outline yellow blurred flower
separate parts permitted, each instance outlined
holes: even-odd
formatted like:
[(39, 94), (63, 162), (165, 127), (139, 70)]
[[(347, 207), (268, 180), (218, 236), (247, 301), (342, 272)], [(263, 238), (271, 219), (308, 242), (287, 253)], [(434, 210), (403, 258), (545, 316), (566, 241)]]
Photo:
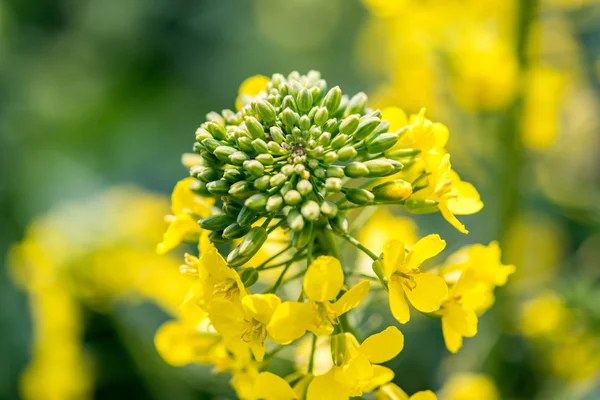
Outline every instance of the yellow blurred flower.
[(489, 377), (483, 374), (463, 373), (457, 373), (450, 377), (440, 392), (440, 400), (501, 400), (500, 394), (493, 380)]
[(270, 81), (270, 78), (262, 75), (256, 75), (246, 79), (240, 86), (237, 98), (235, 104), (238, 111), (240, 110), (251, 101), (251, 99), (258, 95), (262, 92), (266, 92), (267, 83)]
[(428, 390), (426, 391), (421, 391), (409, 396), (399, 387), (393, 383), (387, 383), (378, 389), (375, 394), (375, 400), (437, 400), (437, 396), (432, 392)]

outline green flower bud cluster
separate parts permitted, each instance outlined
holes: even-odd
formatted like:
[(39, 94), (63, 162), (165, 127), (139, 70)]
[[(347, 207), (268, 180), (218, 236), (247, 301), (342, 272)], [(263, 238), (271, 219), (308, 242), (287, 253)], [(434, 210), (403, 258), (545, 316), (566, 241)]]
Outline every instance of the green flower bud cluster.
[(318, 72), (312, 71), (305, 76), (293, 71), (287, 78), (280, 74), (273, 75), (265, 90), (255, 97), (239, 111), (224, 110), (220, 113), (209, 112), (207, 119), (196, 132), (194, 151), (202, 157), (204, 163), (191, 167), (191, 175), (200, 180), (196, 192), (209, 196), (220, 197), (223, 201), (223, 214), (205, 218), (199, 222), (201, 227), (212, 231), (211, 239), (216, 242), (242, 238), (242, 242), (230, 255), (228, 261), (232, 266), (241, 265), (254, 255), (267, 237), (265, 228), (252, 227), (259, 219), (277, 217), (284, 220), (281, 224), (295, 232), (294, 242), (299, 249), (308, 243), (315, 225), (329, 224), (333, 229), (344, 231), (348, 225), (339, 209), (339, 202), (345, 200), (355, 204), (367, 204), (379, 197), (389, 199), (403, 191), (380, 188), (375, 192), (354, 187), (349, 181), (361, 179), (380, 178), (395, 174), (403, 168), (402, 163), (383, 154), (399, 141), (400, 132), (389, 132), (389, 123), (381, 118), (381, 111), (367, 108), (367, 97), (363, 92), (349, 97), (338, 87), (329, 88)]

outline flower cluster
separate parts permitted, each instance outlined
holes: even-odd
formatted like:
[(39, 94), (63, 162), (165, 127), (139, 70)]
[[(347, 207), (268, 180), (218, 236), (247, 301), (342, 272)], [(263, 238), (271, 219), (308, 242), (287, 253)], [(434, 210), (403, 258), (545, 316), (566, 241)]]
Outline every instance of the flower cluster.
[[(475, 335), (478, 315), (493, 304), (493, 288), (503, 285), (514, 267), (501, 265), (497, 243), (462, 249), (441, 266), (424, 271), (420, 268), (444, 249), (446, 243), (437, 235), (429, 235), (412, 244), (387, 236), (378, 255), (354, 237), (349, 223), (363, 219), (352, 214), (375, 206), (403, 208), (413, 213), (438, 212), (461, 232), (468, 231), (455, 216), (476, 213), (483, 205), (475, 188), (453, 172), (445, 146), (449, 136), (446, 126), (426, 120), (424, 112), (408, 118), (401, 109), (370, 110), (364, 92), (348, 98), (338, 87), (330, 88), (315, 70), (304, 75), (294, 72), (288, 76), (252, 77), (242, 84), (235, 111), (211, 112), (197, 131), (194, 152), (183, 157), (191, 176), (177, 183), (173, 195), (173, 217), (158, 249), (161, 253), (183, 242), (198, 242), (198, 256), (187, 254), (180, 271), (195, 278), (181, 306), (182, 319), (166, 323), (156, 335), (156, 347), (166, 361), (177, 366), (193, 362), (214, 364), (217, 371), (231, 371), (233, 386), (241, 399), (346, 399), (376, 390), (377, 399), (409, 398), (391, 382), (395, 373), (381, 364), (397, 356), (404, 348), (404, 336), (396, 325), (388, 326), (362, 340), (350, 314), (353, 309), (357, 315), (368, 299), (386, 293), (392, 315), (402, 325), (410, 320), (410, 304), (418, 311), (441, 320), (448, 350), (457, 352), (463, 338)], [(352, 262), (345, 262), (337, 241), (351, 245), (371, 258), (369, 272)], [(284, 378), (270, 371), (274, 358), (294, 358), (294, 370)], [(435, 399), (435, 394), (426, 390), (410, 397), (416, 399)], [(225, 258), (218, 249), (230, 249)]]

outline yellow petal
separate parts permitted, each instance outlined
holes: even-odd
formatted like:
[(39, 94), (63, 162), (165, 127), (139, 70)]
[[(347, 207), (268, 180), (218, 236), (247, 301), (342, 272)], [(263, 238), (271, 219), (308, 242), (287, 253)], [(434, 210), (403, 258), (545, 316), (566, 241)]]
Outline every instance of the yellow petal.
[(445, 248), (446, 242), (440, 238), (440, 236), (436, 234), (432, 234), (424, 237), (417, 242), (409, 252), (406, 258), (404, 265), (406, 269), (417, 269), (426, 260), (436, 256), (438, 254)]
[(324, 399), (331, 400), (348, 400), (350, 396), (348, 389), (342, 384), (337, 381), (334, 376), (334, 369), (332, 368), (329, 372), (323, 375), (317, 376), (314, 377), (308, 388), (306, 400), (320, 400)]
[(192, 326), (176, 321), (168, 321), (160, 327), (155, 336), (155, 346), (158, 352), (167, 363), (176, 366), (182, 366), (189, 363), (196, 362), (206, 362), (208, 359), (208, 352), (220, 339), (218, 335), (213, 333), (204, 333), (196, 331)]
[(395, 319), (399, 322), (403, 324), (410, 320), (410, 314), (409, 310), (408, 305), (404, 296), (404, 289), (399, 277), (393, 276), (392, 277), (389, 282), (389, 299), (390, 309)]
[(315, 313), (312, 304), (296, 302), (283, 302), (275, 310), (267, 327), (267, 331), (270, 338), (274, 341), (280, 344), (288, 344), (304, 335), (308, 327), (315, 318)]
[(246, 296), (242, 300), (242, 304), (246, 312), (258, 321), (264, 324), (268, 324), (275, 310), (281, 303), (281, 299), (274, 294), (255, 294)]
[(367, 357), (370, 362), (380, 364), (392, 359), (402, 351), (404, 344), (404, 336), (398, 328), (394, 326), (390, 326), (381, 332), (370, 336), (363, 341), (359, 348), (359, 352)]
[(289, 384), (282, 378), (270, 372), (261, 372), (256, 378), (254, 385), (254, 396), (256, 399), (275, 400), (290, 400), (299, 398)]
[(365, 393), (370, 392), (383, 385), (391, 381), (394, 377), (394, 372), (389, 368), (383, 366), (377, 365), (373, 365), (373, 375), (370, 381), (362, 388)]
[(393, 383), (388, 383), (379, 388), (375, 394), (375, 400), (409, 400), (409, 396), (399, 387)]
[(204, 198), (197, 194), (191, 191), (190, 186), (197, 181), (196, 178), (188, 177), (178, 182), (173, 191), (171, 199), (171, 205), (173, 214), (178, 215), (182, 213), (191, 213), (203, 217), (210, 215), (211, 211), (211, 207), (214, 203), (214, 199), (208, 198)]
[(341, 264), (337, 258), (329, 256), (320, 256), (311, 263), (306, 272), (303, 285), (304, 291), (308, 298), (316, 302), (323, 302), (335, 299), (342, 287), (344, 279), (344, 276)]
[(447, 320), (442, 316), (442, 331), (445, 343), (448, 350), (452, 353), (456, 353), (462, 346), (463, 340), (461, 335), (448, 324)]
[(424, 391), (421, 391), (416, 393), (411, 396), (409, 400), (437, 400), (437, 396), (432, 391), (428, 390)]
[(384, 268), (384, 272), (385, 276), (389, 278), (395, 271), (397, 271), (400, 265), (404, 264), (406, 254), (405, 253), (405, 248), (404, 243), (397, 240), (390, 240), (385, 243), (383, 248), (382, 259), (382, 263)]
[(406, 295), (414, 307), (421, 312), (432, 312), (438, 310), (443, 302), (446, 300), (448, 293), (448, 289), (444, 279), (437, 275), (430, 273), (422, 273), (412, 275), (415, 285), (411, 290), (406, 290)]
[(268, 77), (261, 75), (256, 75), (246, 79), (239, 87), (239, 94), (236, 100), (236, 108), (239, 112), (244, 105), (249, 104), (249, 100), (258, 95), (261, 91), (265, 91), (267, 85), (270, 80)]
[(261, 362), (263, 361), (266, 349), (265, 348), (265, 344), (264, 340), (257, 339), (253, 339), (248, 343), (251, 351), (253, 355), (257, 362)]
[(182, 213), (177, 215), (169, 224), (168, 228), (163, 235), (163, 239), (157, 246), (156, 250), (158, 254), (163, 254), (176, 247), (182, 242), (187, 235), (200, 233), (202, 231), (197, 222), (192, 216), (186, 213)]
[(455, 302), (448, 301), (444, 304), (443, 311), (443, 318), (450, 327), (464, 337), (472, 337), (477, 334), (478, 318), (474, 311), (463, 307)]
[(338, 316), (343, 314), (352, 309), (356, 307), (363, 302), (367, 295), (370, 289), (370, 280), (363, 280), (353, 287), (348, 290), (338, 301), (331, 305), (331, 310)]
[(462, 181), (453, 183), (453, 188), (458, 194), (457, 196), (449, 199), (446, 204), (448, 208), (453, 214), (464, 215), (470, 215), (478, 212), (483, 208), (483, 204), (480, 199), (480, 195), (472, 184)]
[(211, 301), (209, 311), (209, 317), (216, 331), (224, 337), (229, 338), (237, 338), (241, 337), (241, 333), (246, 329), (247, 324), (244, 320), (244, 313), (240, 303), (235, 303), (231, 301), (223, 299), (219, 299)]
[(441, 201), (438, 206), (439, 209), (442, 215), (446, 220), (448, 222), (461, 233), (468, 234), (469, 232), (465, 227), (454, 215), (448, 208), (447, 204), (443, 201)]
[(347, 362), (340, 368), (334, 368), (335, 372), (335, 379), (349, 389), (351, 396), (361, 396), (363, 391), (362, 388), (366, 386), (370, 382), (373, 377), (374, 373), (372, 364), (367, 359), (364, 355), (359, 354)]
[(382, 115), (382, 119), (387, 120), (390, 124), (389, 131), (394, 132), (400, 129), (408, 124), (408, 119), (406, 113), (401, 109), (397, 107), (386, 107), (381, 110)]

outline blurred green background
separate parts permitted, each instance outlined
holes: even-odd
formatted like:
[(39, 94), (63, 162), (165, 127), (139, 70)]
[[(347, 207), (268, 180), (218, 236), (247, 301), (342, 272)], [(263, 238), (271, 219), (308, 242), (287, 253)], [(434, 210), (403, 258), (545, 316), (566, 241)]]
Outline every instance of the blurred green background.
[[(471, 232), (466, 238), (434, 215), (416, 217), (421, 233), (440, 232), (453, 251), (465, 244), (500, 240), (506, 257), (520, 271), (499, 294), (497, 304), (480, 322), (480, 331), (456, 357), (446, 353), (438, 325), (420, 319), (403, 329), (411, 345), (393, 362), (397, 382), (410, 393), (427, 388), (438, 389), (453, 370), (488, 373), (506, 399), (599, 399), (599, 366), (583, 377), (562, 376), (546, 366), (547, 349), (521, 333), (519, 316), (525, 301), (550, 289), (564, 300), (592, 341), (584, 353), (600, 358), (600, 134), (600, 6), (592, 1), (494, 1), (487, 5), (458, 1), (256, 0), (190, 1), (186, 0), (0, 0), (0, 245), (3, 263), (9, 248), (22, 239), (26, 228), (33, 219), (64, 203), (87, 198), (119, 183), (131, 183), (168, 196), (175, 182), (187, 174), (179, 161), (182, 153), (191, 150), (194, 132), (208, 111), (232, 108), (239, 84), (250, 75), (319, 70), (331, 86), (339, 85), (347, 92), (366, 91), (377, 106), (398, 105), (413, 114), (426, 105), (429, 117), (447, 124), (451, 133), (449, 148), (456, 170), (479, 189), (486, 207), (481, 213), (464, 219)], [(116, 304), (108, 314), (86, 310), (84, 347), (94, 360), (96, 398), (231, 398), (226, 376), (212, 377), (205, 367), (172, 368), (158, 358), (152, 344), (153, 332), (168, 316), (152, 304)], [(0, 269), (0, 399), (18, 399), (19, 375), (31, 357), (32, 324), (26, 294), (11, 282), (7, 268)]]

